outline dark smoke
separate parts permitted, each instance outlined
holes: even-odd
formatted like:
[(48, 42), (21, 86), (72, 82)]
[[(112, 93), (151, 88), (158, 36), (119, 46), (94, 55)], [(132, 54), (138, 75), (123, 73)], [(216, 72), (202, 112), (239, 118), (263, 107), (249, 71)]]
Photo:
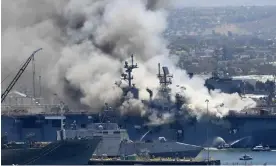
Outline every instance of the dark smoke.
[(69, 103), (69, 104), (73, 102), (75, 106), (82, 106), (80, 99), (84, 97), (84, 95), (79, 88), (78, 88), (73, 85), (71, 85), (69, 81), (65, 78), (64, 77), (63, 83), (64, 83), (63, 87), (63, 91), (65, 96), (67, 100), (72, 101), (70, 102), (66, 102)]
[[(130, 55), (134, 53), (135, 59), (139, 66), (133, 73), (135, 77), (133, 81), (140, 90), (140, 99), (148, 99), (147, 86), (155, 95), (159, 85), (156, 76), (158, 62), (164, 64), (169, 67), (174, 76), (171, 97), (180, 91), (175, 86), (184, 84), (186, 90), (179, 93), (187, 98), (188, 104), (184, 106), (196, 115), (200, 115), (205, 112), (206, 105), (205, 100), (210, 98), (210, 112), (218, 116), (223, 116), (227, 114), (230, 108), (239, 109), (254, 103), (250, 101), (242, 101), (238, 95), (229, 95), (214, 91), (210, 95), (204, 86), (204, 79), (195, 77), (191, 80), (184, 71), (177, 68), (174, 61), (168, 57), (167, 43), (162, 34), (167, 26), (166, 18), (167, 14), (166, 8), (170, 7), (174, 1), (160, 0), (65, 0), (21, 0), (3, 0), (2, 37), (2, 70), (2, 74), (5, 75), (23, 62), (32, 51), (42, 47), (44, 51), (40, 53), (36, 60), (37, 73), (46, 77), (43, 83), (51, 91), (58, 94), (61, 98), (69, 99), (70, 104), (89, 106), (90, 111), (99, 112), (104, 103), (114, 106), (120, 101), (123, 93), (121, 88), (114, 84), (120, 77), (124, 59), (128, 59)], [(147, 110), (141, 101), (129, 96), (128, 101), (122, 104), (122, 113), (134, 112), (143, 115)], [(31, 85), (31, 72), (26, 72), (26, 79), (20, 84)], [(162, 122), (171, 121), (173, 115), (166, 113), (162, 116)], [(159, 115), (156, 111), (150, 119), (159, 125)], [(225, 107), (217, 107), (223, 103)]]

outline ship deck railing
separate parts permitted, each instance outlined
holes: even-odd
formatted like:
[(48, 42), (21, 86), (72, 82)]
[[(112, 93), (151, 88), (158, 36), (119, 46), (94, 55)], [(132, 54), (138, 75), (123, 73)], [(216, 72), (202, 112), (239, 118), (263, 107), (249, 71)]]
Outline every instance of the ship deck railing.
[[(51, 111), (51, 107), (47, 106), (38, 106), (34, 107), (34, 106), (31, 107), (27, 106), (23, 107), (19, 106), (13, 107), (7, 106), (8, 109), (5, 109), (5, 106), (1, 106), (1, 115), (10, 116), (22, 116), (37, 115), (52, 116), (60, 116), (61, 114), (59, 111)], [(89, 115), (92, 114), (91, 112), (87, 111), (67, 111), (63, 113), (63, 115), (72, 115), (85, 114)], [(34, 109), (36, 108), (44, 110), (42, 111), (27, 111), (30, 109)]]

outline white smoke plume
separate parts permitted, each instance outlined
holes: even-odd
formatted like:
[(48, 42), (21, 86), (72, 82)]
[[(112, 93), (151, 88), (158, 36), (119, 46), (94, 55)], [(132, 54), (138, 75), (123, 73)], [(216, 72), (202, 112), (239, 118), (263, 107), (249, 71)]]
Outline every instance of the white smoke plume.
[(157, 110), (153, 110), (151, 114), (149, 116), (149, 118), (148, 116), (150, 122), (147, 124), (145, 125), (154, 126), (158, 126), (164, 124), (168, 124), (174, 121), (175, 120), (174, 117), (175, 116), (174, 113), (171, 113), (167, 112), (161, 113)]
[[(141, 91), (140, 95), (141, 99), (147, 99), (148, 93), (144, 90), (148, 87), (156, 93), (158, 85), (156, 75), (158, 62), (169, 67), (174, 76), (172, 88), (172, 95), (176, 94), (179, 90), (176, 85), (184, 86), (186, 90), (181, 92), (188, 100), (188, 104), (182, 106), (199, 116), (205, 112), (206, 108), (205, 100), (209, 99), (209, 109), (212, 114), (220, 117), (228, 114), (228, 108), (241, 109), (255, 102), (251, 101), (242, 101), (238, 95), (223, 94), (216, 91), (209, 94), (204, 85), (204, 80), (196, 77), (190, 80), (186, 73), (175, 66), (175, 59), (169, 58), (166, 41), (162, 35), (167, 26), (167, 7), (177, 7), (176, 1), (154, 0), (80, 0), (65, 0), (61, 1), (49, 0), (45, 1), (29, 0), (3, 0), (2, 43), (2, 76), (7, 74), (26, 59), (33, 50), (42, 47), (43, 51), (36, 57), (37, 73), (46, 77), (43, 83), (52, 93), (56, 93), (69, 104), (77, 109), (84, 105), (88, 107), (90, 111), (96, 112), (100, 111), (104, 104), (115, 105), (119, 103), (123, 91), (113, 83), (120, 77), (124, 60), (129, 58), (133, 53), (139, 67), (132, 73), (136, 76), (133, 81)], [(144, 115), (145, 107), (141, 101), (130, 97), (121, 107), (122, 113), (138, 111), (140, 115)], [(21, 79), (19, 84), (29, 85), (31, 75), (28, 71)], [(172, 118), (167, 112), (164, 117)], [(223, 103), (223, 107), (219, 107)]]
[(130, 92), (128, 92), (127, 97), (126, 95), (125, 100), (120, 107), (121, 108), (119, 108), (122, 115), (128, 114), (132, 114), (137, 115), (138, 112), (138, 116), (142, 116), (146, 113), (146, 109), (144, 105), (141, 101), (142, 100), (135, 99), (132, 93)]
[(171, 57), (171, 61), (168, 61), (166, 57), (159, 56), (152, 59), (150, 63), (154, 63), (158, 59), (161, 64), (165, 64), (169, 67), (170, 71), (174, 75), (173, 80), (173, 84), (171, 85), (173, 97), (177, 93), (185, 97), (187, 102), (181, 107), (185, 110), (189, 111), (189, 113), (195, 115), (199, 118), (203, 115), (207, 113), (207, 104), (206, 100), (208, 100), (208, 110), (210, 115), (214, 115), (217, 117), (221, 117), (226, 116), (229, 112), (229, 110), (234, 110), (239, 111), (246, 108), (255, 107), (256, 103), (252, 99), (248, 98), (242, 99), (237, 93), (233, 94), (229, 94), (223, 93), (218, 90), (214, 90), (209, 93), (207, 88), (204, 86), (205, 80), (199, 76), (194, 76), (191, 80), (188, 75), (185, 70), (184, 71), (176, 67), (176, 63), (178, 58), (174, 56)]

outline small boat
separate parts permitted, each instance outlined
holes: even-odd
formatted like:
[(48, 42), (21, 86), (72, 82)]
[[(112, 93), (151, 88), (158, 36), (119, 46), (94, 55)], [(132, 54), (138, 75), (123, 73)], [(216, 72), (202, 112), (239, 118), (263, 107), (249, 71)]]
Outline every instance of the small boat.
[(258, 145), (252, 148), (252, 151), (271, 151), (270, 147), (267, 145), (268, 146), (264, 146), (261, 144), (259, 145)]
[(245, 155), (247, 154), (243, 155), (241, 158), (240, 156), (240, 160), (245, 160), (246, 161), (254, 159), (249, 155)]

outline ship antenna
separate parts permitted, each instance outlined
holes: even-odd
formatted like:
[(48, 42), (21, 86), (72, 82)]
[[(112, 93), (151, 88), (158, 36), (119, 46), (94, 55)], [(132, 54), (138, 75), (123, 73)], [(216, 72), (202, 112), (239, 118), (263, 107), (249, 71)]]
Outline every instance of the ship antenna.
[(126, 80), (128, 82), (128, 86), (131, 87), (132, 87), (133, 83), (132, 85), (133, 76), (132, 73), (133, 69), (138, 68), (137, 62), (135, 65), (134, 62), (133, 53), (131, 56), (131, 62), (130, 66), (126, 60), (125, 62), (125, 66), (123, 67), (127, 70), (124, 71), (126, 72), (121, 75), (123, 80)]

